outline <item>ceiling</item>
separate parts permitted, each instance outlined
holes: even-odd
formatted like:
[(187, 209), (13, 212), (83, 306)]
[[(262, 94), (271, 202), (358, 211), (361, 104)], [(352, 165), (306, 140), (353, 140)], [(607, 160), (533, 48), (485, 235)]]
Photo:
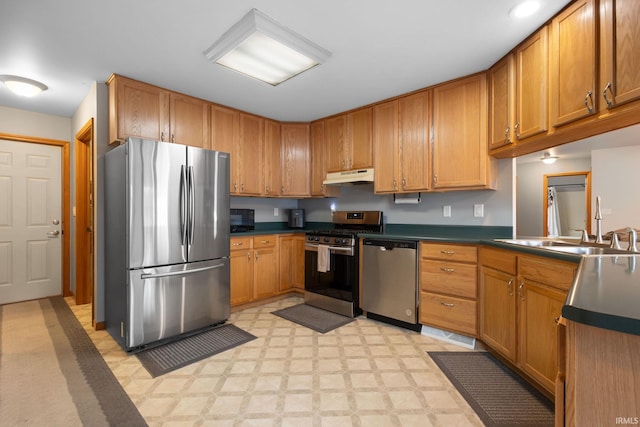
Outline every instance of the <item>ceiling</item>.
[[(80, 0), (29, 0), (25, 1), (3, 1), (0, 25), (0, 74), (12, 74), (39, 80), (50, 88), (36, 98), (19, 98), (0, 83), (0, 105), (20, 109), (68, 117), (72, 116), (94, 82), (102, 82), (115, 73), (280, 121), (310, 121), (486, 69), (567, 4), (569, 0), (542, 0), (542, 8), (532, 17), (516, 20), (509, 17), (508, 12), (520, 0), (405, 0), (394, 2), (386, 0), (244, 0), (224, 1), (202, 0), (111, 0), (107, 2)], [(207, 61), (203, 53), (225, 31), (254, 7), (333, 53), (327, 62), (275, 87), (243, 76)]]

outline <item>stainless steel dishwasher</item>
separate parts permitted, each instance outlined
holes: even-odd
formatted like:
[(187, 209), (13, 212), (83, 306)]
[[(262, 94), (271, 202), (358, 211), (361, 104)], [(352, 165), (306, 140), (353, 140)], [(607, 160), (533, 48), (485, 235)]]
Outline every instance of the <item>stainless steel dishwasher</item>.
[(367, 313), (367, 317), (417, 331), (421, 328), (418, 322), (418, 271), (417, 266), (418, 254), (416, 241), (404, 240), (393, 240), (373, 238), (364, 238), (363, 243), (362, 282), (361, 297), (363, 310)]

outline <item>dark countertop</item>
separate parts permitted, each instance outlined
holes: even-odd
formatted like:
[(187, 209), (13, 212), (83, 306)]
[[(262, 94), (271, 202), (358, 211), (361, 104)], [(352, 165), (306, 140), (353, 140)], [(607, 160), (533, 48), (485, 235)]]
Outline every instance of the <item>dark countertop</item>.
[(562, 310), (562, 315), (567, 319), (593, 326), (624, 333), (640, 335), (640, 255), (616, 255), (586, 256), (582, 258), (579, 268)]

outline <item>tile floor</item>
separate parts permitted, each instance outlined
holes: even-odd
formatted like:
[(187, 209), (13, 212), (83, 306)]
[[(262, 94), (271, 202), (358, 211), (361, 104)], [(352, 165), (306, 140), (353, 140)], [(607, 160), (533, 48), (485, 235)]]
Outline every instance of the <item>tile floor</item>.
[(94, 331), (90, 324), (91, 305), (76, 306), (70, 297), (67, 301), (113, 372), (150, 426), (377, 426), (483, 426), (477, 416), (428, 356), (425, 351), (459, 351), (465, 349), (360, 316), (354, 322), (325, 334), (321, 334), (271, 314), (275, 310), (303, 302), (298, 296), (231, 313), (229, 322), (255, 335), (256, 340), (154, 379), (146, 371), (135, 356), (126, 355), (106, 331)]

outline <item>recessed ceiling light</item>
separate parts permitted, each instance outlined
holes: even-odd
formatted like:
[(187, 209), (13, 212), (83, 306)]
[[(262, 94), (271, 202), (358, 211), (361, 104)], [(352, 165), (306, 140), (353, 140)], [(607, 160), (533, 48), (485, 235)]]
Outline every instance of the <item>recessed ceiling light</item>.
[(34, 80), (18, 76), (10, 75), (0, 75), (0, 82), (3, 82), (8, 89), (18, 95), (26, 97), (32, 97), (49, 88), (42, 83)]
[(551, 164), (555, 162), (559, 157), (557, 156), (551, 156), (549, 152), (545, 152), (541, 158), (542, 162), (546, 164)]
[(249, 13), (222, 35), (222, 37), (203, 53), (211, 61), (275, 86), (299, 74), (324, 62), (331, 54), (326, 50), (273, 20), (256, 9), (252, 9)]
[(531, 15), (535, 13), (541, 6), (539, 0), (527, 0), (518, 4), (511, 9), (509, 13), (510, 16), (516, 18), (523, 18)]

